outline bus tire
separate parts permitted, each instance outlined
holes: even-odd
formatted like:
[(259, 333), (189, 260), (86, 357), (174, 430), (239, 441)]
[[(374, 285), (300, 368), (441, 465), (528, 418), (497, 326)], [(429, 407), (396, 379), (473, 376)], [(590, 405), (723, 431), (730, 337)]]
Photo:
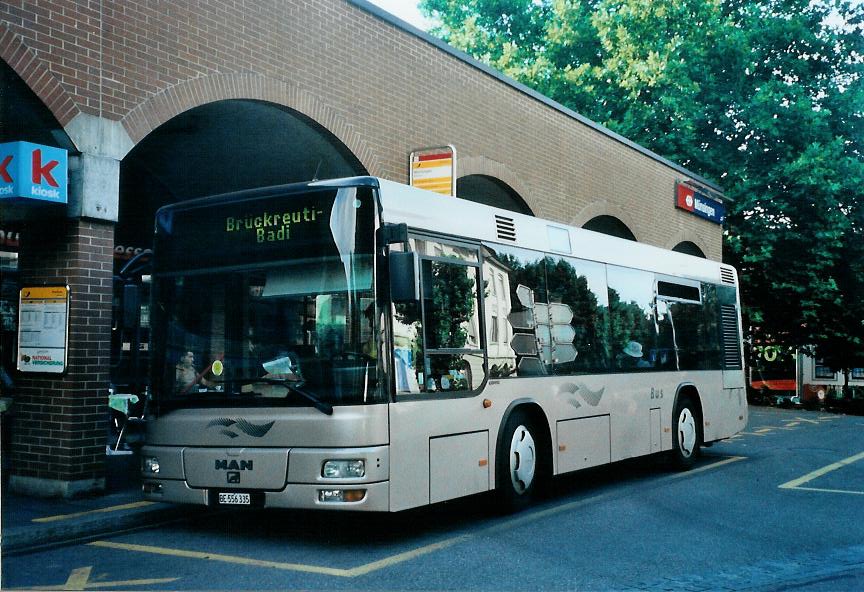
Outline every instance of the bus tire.
[(673, 446), (670, 457), (674, 467), (680, 470), (688, 470), (693, 466), (700, 453), (701, 441), (701, 418), (698, 407), (690, 396), (684, 395), (679, 398), (676, 404), (672, 419)]
[(516, 409), (508, 418), (502, 431), (496, 458), (496, 495), (499, 509), (505, 512), (515, 512), (529, 505), (536, 496), (545, 467), (542, 455), (542, 437), (538, 428), (529, 415)]

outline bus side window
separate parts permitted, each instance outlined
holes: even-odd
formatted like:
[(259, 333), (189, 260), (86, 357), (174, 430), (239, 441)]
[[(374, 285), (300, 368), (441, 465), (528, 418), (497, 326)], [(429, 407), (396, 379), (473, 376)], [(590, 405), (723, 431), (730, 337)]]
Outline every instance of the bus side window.
[[(479, 267), (463, 264), (456, 260), (452, 261), (422, 260), (421, 275), (426, 351), (424, 381), (420, 387), (427, 392), (472, 391), (483, 382), (484, 372), (480, 330), (478, 298), (479, 276)], [(447, 244), (443, 246), (447, 255)]]
[[(604, 371), (608, 368), (608, 297), (605, 266), (600, 263), (586, 261), (569, 257), (546, 256), (546, 273), (550, 304), (560, 304), (566, 306), (572, 316), (568, 324), (573, 328), (569, 330), (555, 319), (554, 309), (550, 309), (554, 340), (553, 349), (554, 374), (567, 375), (578, 373)], [(572, 340), (562, 339), (555, 335), (563, 337), (572, 336)]]
[(656, 309), (657, 338), (656, 346), (651, 353), (651, 358), (654, 362), (654, 367), (661, 370), (678, 370), (678, 356), (680, 352), (676, 350), (675, 333), (677, 328), (678, 318), (672, 316), (670, 303), (658, 297), (655, 305)]
[(470, 391), (476, 389), (483, 381), (485, 375), (479, 312), (479, 267), (476, 263), (479, 259), (476, 250), (427, 240), (411, 239), (410, 246), (419, 257), (420, 265), (421, 301), (394, 304), (393, 324), (394, 354), (394, 369), (397, 394), (405, 394)]
[(422, 327), (419, 302), (393, 304), (393, 346), (395, 385), (397, 394), (411, 394), (421, 392), (420, 382), (422, 381), (422, 366), (423, 354)]
[(670, 304), (670, 310), (675, 328), (675, 336), (681, 370), (705, 370), (720, 369), (722, 365), (722, 353), (720, 347), (720, 337), (717, 320), (719, 307), (715, 287), (704, 283), (701, 287), (702, 293), (702, 305), (680, 302)]
[(650, 357), (651, 350), (656, 348), (656, 338), (654, 302), (654, 275), (648, 272), (608, 265), (607, 269), (610, 322), (610, 341), (615, 363), (615, 369), (621, 371), (637, 371), (652, 368), (654, 364)]

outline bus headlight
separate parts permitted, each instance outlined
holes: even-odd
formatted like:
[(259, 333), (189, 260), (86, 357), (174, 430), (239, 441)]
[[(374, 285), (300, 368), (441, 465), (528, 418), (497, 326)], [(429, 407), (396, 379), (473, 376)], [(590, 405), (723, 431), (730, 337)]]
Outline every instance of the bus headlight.
[(340, 460), (328, 460), (324, 462), (322, 470), (322, 476), (326, 478), (336, 479), (347, 478), (359, 478), (365, 476), (365, 460), (361, 459)]
[(160, 471), (160, 465), (158, 457), (144, 457), (142, 460), (142, 469), (144, 473), (158, 474)]

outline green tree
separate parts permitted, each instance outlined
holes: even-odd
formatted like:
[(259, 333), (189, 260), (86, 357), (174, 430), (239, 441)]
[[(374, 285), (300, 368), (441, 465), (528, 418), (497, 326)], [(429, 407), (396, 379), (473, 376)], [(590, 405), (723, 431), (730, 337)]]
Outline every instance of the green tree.
[(794, 346), (811, 346), (845, 368), (859, 358), (833, 353), (864, 349), (860, 288), (861, 234), (860, 211), (864, 204), (864, 78), (864, 3), (840, 0), (472, 0), (422, 0), (425, 13), (439, 24), (433, 33), (514, 78), (615, 131), (722, 185), (732, 202), (726, 225), (726, 258), (740, 269), (746, 322)]
[(839, 262), (835, 267), (835, 275), (840, 295), (834, 303), (835, 313), (829, 317), (828, 322), (819, 325), (824, 334), (817, 344), (815, 353), (832, 369), (844, 371), (844, 390), (848, 391), (850, 368), (864, 368), (864, 286), (864, 211), (860, 206), (849, 211), (848, 216), (850, 227), (845, 234)]

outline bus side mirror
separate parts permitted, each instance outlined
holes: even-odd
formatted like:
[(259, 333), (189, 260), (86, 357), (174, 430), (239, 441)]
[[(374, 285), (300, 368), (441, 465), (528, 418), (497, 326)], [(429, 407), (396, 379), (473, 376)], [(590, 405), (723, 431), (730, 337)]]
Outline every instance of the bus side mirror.
[(139, 286), (134, 284), (125, 284), (123, 287), (122, 322), (124, 328), (129, 328), (134, 327), (139, 323), (140, 307), (140, 293)]
[(384, 246), (399, 243), (408, 243), (409, 239), (408, 234), (408, 228), (406, 223), (395, 224), (389, 223), (384, 223), (378, 230), (378, 244)]
[(390, 287), (392, 301), (397, 304), (419, 301), (419, 280), (415, 254), (411, 252), (404, 252), (390, 251), (389, 256), (389, 265)]

